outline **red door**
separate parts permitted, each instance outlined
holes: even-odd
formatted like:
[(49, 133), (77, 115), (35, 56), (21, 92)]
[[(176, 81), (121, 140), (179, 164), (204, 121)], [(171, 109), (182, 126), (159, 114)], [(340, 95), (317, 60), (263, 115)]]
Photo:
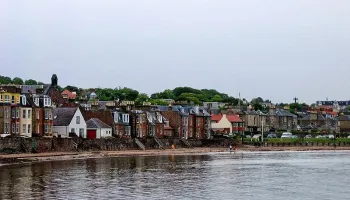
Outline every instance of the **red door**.
[(87, 138), (90, 139), (96, 139), (96, 130), (87, 130)]

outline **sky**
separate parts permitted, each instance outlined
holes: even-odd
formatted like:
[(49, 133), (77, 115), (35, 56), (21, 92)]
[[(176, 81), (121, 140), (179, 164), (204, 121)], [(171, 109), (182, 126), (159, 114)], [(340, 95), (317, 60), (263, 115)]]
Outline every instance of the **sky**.
[(350, 50), (350, 0), (192, 0), (102, 0), (53, 0), (47, 1), (41, 0), (0, 0), (0, 75), (50, 82), (51, 74), (56, 73), (58, 77), (58, 84), (62, 86), (73, 85), (84, 88), (127, 87), (149, 94), (181, 86), (188, 86), (196, 88), (212, 88), (236, 97), (240, 93), (242, 98), (250, 99), (259, 96), (277, 103), (282, 102), (293, 102), (294, 97), (298, 97), (300, 102), (313, 103), (318, 100), (349, 100)]

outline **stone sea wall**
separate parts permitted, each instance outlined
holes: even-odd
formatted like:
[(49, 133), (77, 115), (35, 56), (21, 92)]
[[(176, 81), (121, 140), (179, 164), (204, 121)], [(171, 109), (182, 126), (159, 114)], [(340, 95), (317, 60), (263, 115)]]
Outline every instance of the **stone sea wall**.
[[(108, 138), (110, 139), (97, 139), (91, 140), (79, 138), (0, 138), (0, 153), (24, 153), (35, 152), (39, 153), (48, 152), (61, 152), (84, 151), (113, 151), (126, 150), (139, 149), (134, 140), (130, 139)], [(232, 142), (232, 140), (224, 139), (216, 140), (187, 140), (193, 147), (225, 147), (229, 146)], [(179, 139), (158, 139), (161, 141), (165, 148), (170, 148), (174, 144), (176, 148), (186, 148), (187, 146)], [(147, 149), (158, 149), (158, 144), (155, 140), (151, 138), (145, 139), (138, 139), (143, 143)]]

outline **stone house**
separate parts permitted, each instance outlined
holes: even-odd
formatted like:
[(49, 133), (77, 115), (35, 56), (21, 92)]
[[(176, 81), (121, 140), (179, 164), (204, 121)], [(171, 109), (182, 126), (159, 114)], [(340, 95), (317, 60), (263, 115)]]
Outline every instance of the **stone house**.
[(259, 110), (255, 111), (256, 110), (248, 110), (246, 111), (240, 112), (238, 113), (244, 124), (245, 128), (245, 132), (254, 133), (262, 132), (262, 126), (264, 129), (263, 131), (266, 132), (269, 130), (269, 124), (267, 123), (268, 115)]
[(32, 131), (33, 135), (40, 136), (50, 136), (52, 135), (53, 125), (53, 110), (51, 102), (51, 98), (49, 96), (40, 94), (26, 94), (27, 99), (29, 103), (32, 108)]
[(337, 132), (346, 133), (350, 133), (350, 115), (342, 115), (337, 118), (338, 123), (337, 126)]
[(189, 137), (189, 113), (187, 112), (186, 111), (184, 107), (180, 106), (175, 106), (171, 107), (165, 106), (157, 106), (156, 108), (168, 121), (169, 119), (169, 124), (174, 130), (174, 135), (171, 137), (178, 138), (184, 138), (188, 139)]
[(295, 115), (284, 109), (280, 109), (275, 107), (276, 106), (272, 106), (269, 110), (269, 124), (272, 129), (279, 130), (295, 130), (297, 127), (298, 120), (297, 115)]
[(144, 112), (146, 111), (138, 110), (131, 110), (130, 113), (130, 118), (131, 136), (133, 138), (143, 138), (147, 136), (148, 127), (147, 118), (147, 114)]

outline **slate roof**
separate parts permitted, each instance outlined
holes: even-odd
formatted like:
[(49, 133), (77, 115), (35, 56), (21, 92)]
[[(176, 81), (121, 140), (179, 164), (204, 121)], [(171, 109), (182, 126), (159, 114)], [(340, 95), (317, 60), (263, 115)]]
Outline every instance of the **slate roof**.
[(53, 114), (54, 118), (53, 122), (54, 126), (68, 126), (72, 120), (76, 111), (79, 108), (57, 108), (53, 109)]
[[(317, 120), (322, 121), (320, 120), (325, 120), (326, 119), (323, 115), (319, 114), (317, 116)], [(304, 121), (305, 120), (306, 121), (310, 120), (310, 114), (307, 115), (301, 119), (299, 119)]]
[(40, 87), (37, 85), (22, 85), (21, 88), (21, 92), (22, 94), (26, 94), (30, 93), (34, 94), (36, 93), (36, 89)]
[(87, 128), (112, 128), (97, 118), (92, 118), (86, 122), (87, 126)]
[(350, 115), (343, 115), (336, 118), (336, 119), (340, 121), (350, 121)]
[(293, 114), (286, 110), (282, 109), (276, 109), (276, 116), (282, 116), (293, 117), (297, 117), (297, 116)]
[(256, 110), (248, 110), (243, 112), (245, 112), (245, 114), (254, 115), (266, 115), (266, 114), (259, 110), (255, 111)]

